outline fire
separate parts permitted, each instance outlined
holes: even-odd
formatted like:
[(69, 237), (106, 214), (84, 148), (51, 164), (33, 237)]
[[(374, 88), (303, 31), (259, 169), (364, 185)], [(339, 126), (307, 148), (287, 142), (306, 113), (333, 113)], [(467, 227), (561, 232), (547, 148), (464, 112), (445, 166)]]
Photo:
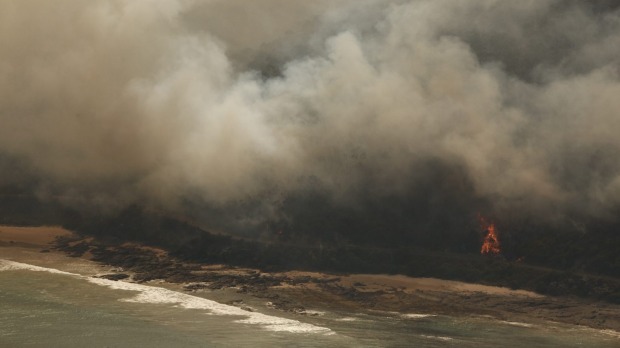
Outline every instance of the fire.
[(480, 221), (482, 225), (486, 230), (487, 234), (484, 239), (481, 249), (481, 254), (485, 255), (490, 254), (498, 254), (501, 252), (499, 239), (498, 238), (496, 229), (495, 224), (491, 222), (491, 223), (487, 222), (484, 218), (480, 217)]

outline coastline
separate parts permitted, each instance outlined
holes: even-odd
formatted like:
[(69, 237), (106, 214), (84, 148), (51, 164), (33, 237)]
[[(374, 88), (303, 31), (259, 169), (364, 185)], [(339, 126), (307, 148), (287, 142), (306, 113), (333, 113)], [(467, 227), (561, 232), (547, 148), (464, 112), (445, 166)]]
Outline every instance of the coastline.
[[(90, 271), (97, 270), (101, 277), (112, 280), (125, 279), (140, 283), (147, 283), (164, 280), (168, 285), (180, 291), (196, 293), (203, 291), (232, 291), (263, 300), (274, 308), (300, 315), (315, 315), (313, 311), (305, 308), (324, 308), (371, 313), (399, 313), (404, 316), (410, 313), (436, 315), (491, 317), (509, 323), (531, 325), (540, 322), (554, 322), (620, 332), (620, 306), (603, 302), (579, 298), (543, 296), (533, 292), (430, 278), (415, 278), (399, 275), (351, 274), (335, 274), (297, 271), (279, 272), (262, 272), (256, 269), (233, 267), (225, 265), (211, 265), (183, 262), (170, 256), (163, 250), (131, 243), (116, 245), (106, 245), (89, 238), (83, 238), (59, 227), (26, 227), (0, 226), (0, 258), (10, 258), (16, 261), (51, 260), (55, 262), (77, 263), (88, 259)], [(245, 304), (241, 301), (231, 304), (244, 308)]]

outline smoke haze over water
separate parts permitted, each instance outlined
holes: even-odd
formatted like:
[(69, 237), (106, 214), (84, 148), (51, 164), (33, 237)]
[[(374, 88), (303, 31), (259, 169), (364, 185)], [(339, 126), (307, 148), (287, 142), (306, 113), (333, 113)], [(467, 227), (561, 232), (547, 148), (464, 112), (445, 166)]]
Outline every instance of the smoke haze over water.
[(218, 208), (246, 202), (265, 205), (261, 214), (276, 214), (283, 197), (320, 193), (339, 206), (381, 206), (382, 199), (407, 200), (405, 212), (431, 215), (447, 202), (456, 202), (457, 210), (484, 209), (500, 213), (564, 218), (579, 214), (603, 217), (620, 207), (620, 11), (614, 1), (530, 1), (370, 0), (311, 1), (265, 0), (256, 1), (110, 0), (18, 0), (0, 2), (0, 179), (10, 186), (28, 178), (36, 195), (104, 206), (121, 206), (137, 202), (174, 210), (188, 201)]

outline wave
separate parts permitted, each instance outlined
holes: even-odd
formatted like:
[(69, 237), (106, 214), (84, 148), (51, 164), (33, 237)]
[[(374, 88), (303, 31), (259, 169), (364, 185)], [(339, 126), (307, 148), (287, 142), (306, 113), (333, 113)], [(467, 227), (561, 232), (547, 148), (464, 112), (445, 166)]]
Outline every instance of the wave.
[(99, 278), (88, 278), (89, 282), (119, 290), (137, 291), (139, 293), (133, 297), (122, 300), (128, 302), (173, 304), (186, 309), (196, 309), (207, 310), (210, 314), (219, 315), (240, 316), (245, 318), (234, 321), (239, 323), (260, 325), (266, 329), (273, 331), (282, 331), (298, 333), (332, 333), (330, 329), (300, 322), (296, 320), (289, 319), (272, 316), (256, 312), (249, 312), (237, 307), (226, 305), (207, 299), (177, 292), (162, 288), (139, 284), (119, 281), (115, 281)]
[(523, 327), (529, 328), (534, 326), (533, 324), (520, 322), (504, 321), (498, 321), (501, 323), (514, 326)]
[(359, 321), (359, 318), (349, 317), (344, 317), (336, 319), (338, 321), (346, 322)]
[(273, 331), (297, 333), (318, 333), (330, 335), (335, 333), (330, 329), (290, 319), (272, 316), (256, 312), (249, 312), (237, 307), (226, 305), (210, 300), (158, 287), (140, 284), (89, 277), (78, 274), (12, 261), (0, 259), (0, 271), (26, 270), (30, 271), (45, 272), (64, 275), (86, 280), (91, 283), (112, 289), (138, 292), (135, 296), (120, 300), (127, 302), (171, 304), (182, 308), (206, 310), (208, 314), (217, 315), (237, 316), (242, 318), (234, 321), (237, 323), (258, 325), (267, 330)]
[(611, 336), (616, 338), (620, 338), (620, 332), (610, 329), (601, 329), (603, 330), (598, 330), (599, 333), (609, 336)]
[(422, 318), (433, 317), (437, 315), (429, 314), (421, 314), (412, 313), (408, 314), (401, 314), (402, 319), (403, 318), (412, 319), (420, 319)]
[(620, 339), (620, 332), (612, 329), (603, 329), (593, 328), (584, 326), (580, 326), (572, 330), (584, 331), (588, 331), (587, 332), (614, 338)]
[(0, 271), (26, 270), (40, 272), (45, 272), (72, 276), (83, 277), (81, 275), (73, 273), (62, 271), (55, 269), (42, 267), (23, 263), (8, 260), (0, 259)]
[(445, 336), (438, 336), (426, 335), (422, 335), (420, 336), (426, 338), (431, 339), (445, 341), (450, 341), (454, 340), (453, 338)]

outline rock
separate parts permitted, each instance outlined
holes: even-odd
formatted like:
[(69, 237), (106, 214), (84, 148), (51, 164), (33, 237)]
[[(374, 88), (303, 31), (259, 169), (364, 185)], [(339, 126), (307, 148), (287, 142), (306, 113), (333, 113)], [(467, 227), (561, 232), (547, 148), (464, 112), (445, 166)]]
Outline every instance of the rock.
[(116, 273), (112, 274), (107, 274), (103, 275), (95, 276), (95, 278), (99, 278), (111, 280), (116, 281), (126, 279), (130, 277), (128, 274), (122, 273)]
[(182, 288), (186, 291), (194, 291), (201, 290), (209, 287), (207, 286), (209, 285), (202, 283), (194, 283), (186, 285)]

